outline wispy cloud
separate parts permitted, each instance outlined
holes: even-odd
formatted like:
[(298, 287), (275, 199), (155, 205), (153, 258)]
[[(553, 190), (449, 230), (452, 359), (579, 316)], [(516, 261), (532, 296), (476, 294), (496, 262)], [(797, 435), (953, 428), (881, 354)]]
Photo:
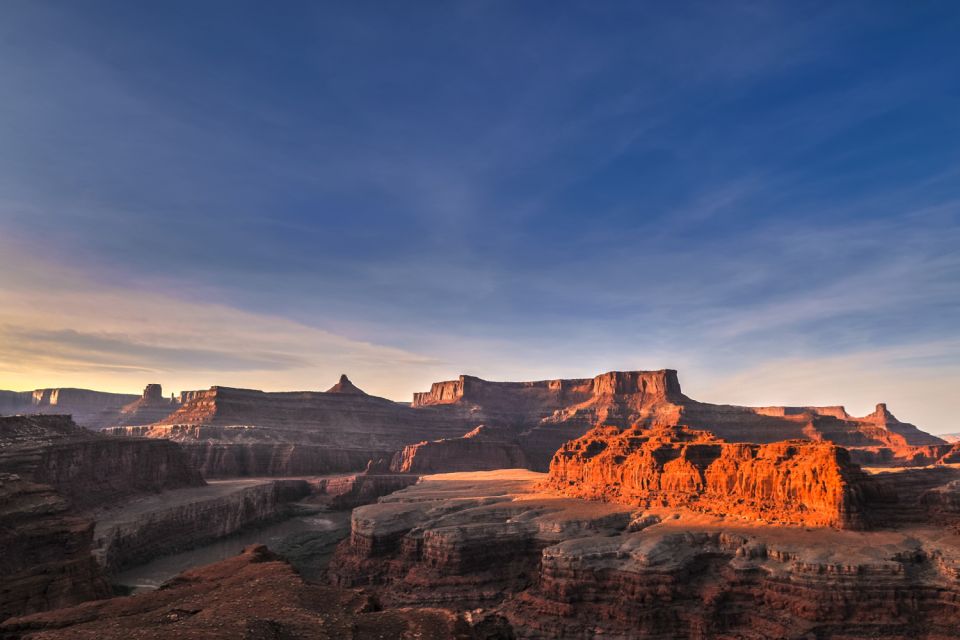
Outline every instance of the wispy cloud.
[(276, 316), (245, 312), (219, 304), (190, 301), (170, 295), (106, 284), (50, 260), (28, 256), (0, 241), (0, 386), (7, 388), (58, 385), (134, 390), (147, 382), (158, 381), (173, 389), (201, 388), (215, 384), (265, 387), (277, 389), (325, 388), (343, 371), (374, 391), (403, 398), (429, 382), (441, 369), (441, 361), (413, 352), (341, 336)]

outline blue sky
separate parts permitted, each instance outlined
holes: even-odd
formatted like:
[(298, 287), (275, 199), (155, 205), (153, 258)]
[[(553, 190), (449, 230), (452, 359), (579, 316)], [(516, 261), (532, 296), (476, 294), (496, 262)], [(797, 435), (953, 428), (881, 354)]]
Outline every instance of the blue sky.
[(861, 412), (886, 399), (897, 414), (931, 430), (954, 431), (947, 395), (960, 381), (960, 7), (951, 2), (564, 3), (550, 2), (143, 3), (10, 0), (0, 7), (0, 308), (0, 388), (66, 384), (128, 390), (156, 380), (173, 389), (229, 384), (276, 388), (323, 388), (343, 369), (370, 391), (402, 399), (433, 380), (468, 372), (496, 379), (593, 375), (606, 369), (673, 367), (691, 395), (711, 400), (750, 403), (846, 403)]

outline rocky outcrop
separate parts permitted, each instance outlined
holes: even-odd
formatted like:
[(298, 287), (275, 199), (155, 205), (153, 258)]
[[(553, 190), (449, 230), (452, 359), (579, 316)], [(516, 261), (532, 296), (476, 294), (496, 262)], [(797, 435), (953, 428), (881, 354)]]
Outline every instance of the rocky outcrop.
[(523, 638), (774, 638), (884, 638), (942, 640), (953, 636), (960, 617), (960, 544), (954, 534), (926, 526), (867, 532), (777, 525), (692, 511), (684, 507), (655, 507), (634, 510), (625, 505), (566, 498), (537, 492), (544, 476), (527, 472), (428, 475), (418, 484), (353, 512), (351, 537), (339, 547), (331, 568), (331, 578), (339, 585), (366, 585), (386, 607), (428, 606), (471, 611), (471, 620), (507, 622), (512, 637)]
[(97, 429), (113, 424), (122, 407), (136, 400), (138, 396), (127, 394), (120, 394), (73, 388), (49, 388), (23, 392), (0, 391), (0, 415), (70, 414), (77, 423), (88, 428)]
[(172, 398), (164, 398), (161, 384), (147, 384), (141, 397), (121, 408), (117, 417), (110, 421), (108, 427), (123, 426), (148, 425), (163, 420), (178, 408), (179, 404)]
[(883, 541), (889, 549), (876, 552), (844, 537), (818, 540), (799, 535), (800, 543), (781, 540), (764, 532), (734, 532), (721, 530), (675, 531), (657, 524), (638, 534), (566, 541), (543, 551), (538, 582), (530, 589), (505, 603), (498, 612), (512, 622), (518, 638), (585, 638), (599, 635), (616, 638), (822, 638), (865, 639), (882, 638), (944, 640), (954, 636), (959, 613), (956, 603), (960, 588), (957, 581), (958, 557), (955, 550), (927, 540), (920, 542), (905, 536)]
[(188, 465), (175, 443), (145, 439), (120, 440), (82, 429), (67, 416), (47, 415), (0, 417), (0, 471), (3, 475), (4, 499), (0, 508), (0, 530), (5, 568), (0, 574), (0, 613), (10, 615), (70, 604), (106, 594), (105, 582), (92, 556), (93, 520), (82, 511), (136, 495), (180, 487), (194, 487), (204, 485), (200, 475)]
[(366, 393), (354, 385), (345, 374), (342, 374), (339, 380), (334, 386), (327, 390), (327, 393), (332, 393), (352, 395), (367, 395)]
[(429, 473), (519, 468), (527, 468), (529, 463), (515, 436), (505, 429), (498, 429), (481, 425), (462, 437), (423, 442), (405, 447), (394, 455), (390, 464), (390, 469), (395, 472), (424, 474)]
[(418, 480), (418, 476), (407, 474), (379, 473), (366, 472), (359, 474), (321, 478), (311, 483), (317, 496), (315, 500), (337, 510), (350, 509), (374, 502), (381, 497), (415, 484)]
[(565, 444), (556, 454), (551, 464), (547, 487), (568, 496), (617, 502), (647, 508), (654, 506), (683, 507), (710, 513), (732, 515), (778, 523), (845, 528), (862, 528), (866, 526), (865, 504), (879, 491), (857, 465), (851, 463), (847, 451), (833, 444), (796, 441), (766, 444), (725, 443), (708, 433), (679, 427), (668, 427), (646, 430), (607, 427), (593, 430), (583, 437)]
[(196, 640), (259, 639), (373, 640), (380, 638), (419, 638), (423, 640), (465, 640), (492, 636), (481, 635), (468, 623), (466, 615), (431, 609), (381, 611), (370, 597), (355, 591), (305, 583), (290, 566), (261, 545), (246, 548), (242, 554), (218, 563), (185, 572), (159, 590), (144, 594), (86, 603), (77, 607), (10, 620), (0, 625), (0, 638), (7, 640), (126, 640), (134, 637), (144, 640), (179, 638)]

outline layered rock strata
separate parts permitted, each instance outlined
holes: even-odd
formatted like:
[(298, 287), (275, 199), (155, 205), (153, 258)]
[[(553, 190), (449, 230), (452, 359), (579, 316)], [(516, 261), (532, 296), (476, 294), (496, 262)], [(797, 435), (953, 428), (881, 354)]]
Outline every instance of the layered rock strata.
[(74, 604), (86, 600), (109, 596), (109, 588), (91, 554), (94, 522), (73, 512), (66, 500), (48, 485), (33, 483), (15, 474), (0, 473), (0, 583), (0, 619)]
[(252, 640), (373, 640), (379, 638), (419, 638), (423, 640), (468, 640), (480, 637), (466, 621), (466, 616), (443, 610), (412, 610), (380, 611), (372, 599), (359, 592), (305, 583), (290, 566), (261, 545), (249, 547), (240, 555), (221, 562), (185, 572), (161, 589), (145, 594), (86, 603), (77, 607), (10, 620), (0, 625), (0, 638), (8, 640), (124, 640), (135, 637), (142, 640), (178, 638), (197, 640), (234, 640), (240, 638)]
[(350, 509), (373, 502), (381, 497), (415, 484), (419, 476), (406, 474), (366, 472), (361, 474), (345, 475), (318, 479), (311, 482), (312, 488), (316, 495), (316, 500), (336, 510)]
[[(205, 391), (183, 392), (176, 410), (148, 426), (131, 426), (147, 415), (142, 408), (118, 420), (126, 426), (109, 429), (109, 433), (173, 439), (188, 448), (191, 461), (208, 476), (324, 474), (362, 470), (368, 460), (396, 457), (394, 470), (417, 464), (432, 472), (519, 464), (545, 471), (558, 447), (600, 425), (646, 428), (681, 425), (710, 431), (728, 442), (766, 443), (797, 439), (830, 442), (852, 449), (859, 462), (888, 466), (934, 463), (951, 454), (945, 442), (895, 418), (882, 403), (867, 417), (851, 417), (843, 407), (744, 407), (697, 402), (683, 393), (675, 370), (609, 372), (590, 378), (516, 382), (492, 382), (469, 376), (434, 384), (428, 392), (415, 394), (412, 404), (406, 405), (366, 394), (344, 376), (326, 392), (273, 392), (215, 387)], [(479, 438), (466, 434), (483, 424), (497, 437)]]
[(66, 415), (0, 417), (0, 470), (18, 474), (38, 483), (50, 485), (80, 509), (135, 494), (191, 486), (201, 486), (204, 482), (176, 444), (168, 441), (143, 438), (119, 439), (92, 432), (78, 426)]
[(471, 610), (471, 620), (507, 622), (513, 638), (738, 638), (756, 640), (771, 638), (877, 638), (940, 640), (953, 637), (960, 619), (960, 537), (941, 527), (921, 524), (892, 531), (866, 532), (767, 524), (671, 507), (632, 510), (626, 505), (566, 498), (538, 492), (545, 476), (525, 472), (428, 475), (421, 483), (354, 511), (351, 536), (338, 550), (330, 574), (338, 585), (367, 585), (386, 606), (441, 606), (456, 611)]
[(106, 583), (92, 556), (94, 522), (83, 511), (125, 497), (179, 487), (195, 487), (204, 484), (199, 474), (188, 466), (174, 443), (144, 439), (121, 441), (88, 431), (76, 425), (68, 416), (33, 415), (0, 418), (0, 471), (3, 475), (0, 506), (0, 546), (3, 550), (0, 575), (0, 615), (6, 616), (70, 604), (106, 594)]
[(92, 514), (96, 522), (94, 537), (94, 555), (108, 573), (114, 573), (161, 556), (198, 547), (248, 528), (289, 517), (292, 512), (291, 503), (312, 493), (310, 483), (304, 479), (242, 480), (213, 482), (205, 487), (168, 491), (156, 496), (146, 496), (96, 511)]
[(98, 429), (114, 423), (122, 407), (137, 400), (136, 395), (109, 393), (84, 389), (66, 388), (49, 388), (23, 392), (0, 391), (0, 415), (65, 414), (71, 415), (78, 424), (94, 429)]
[(683, 394), (675, 370), (610, 372), (592, 378), (530, 382), (491, 382), (470, 376), (434, 384), (429, 392), (415, 394), (413, 406), (443, 408), (473, 417), (487, 424), (511, 429), (535, 470), (546, 470), (554, 452), (565, 442), (579, 437), (594, 426), (609, 425), (625, 428), (635, 426), (644, 428), (681, 425), (709, 431), (729, 442), (766, 443), (797, 439), (831, 442), (846, 447), (886, 449), (891, 460), (917, 456), (916, 447), (943, 445), (944, 441), (897, 419), (880, 403), (874, 412), (864, 417), (851, 417), (843, 407), (745, 407), (697, 402)]
[(460, 436), (472, 427), (468, 418), (439, 410), (416, 410), (407, 405), (365, 394), (344, 376), (329, 392), (268, 392), (220, 387), (190, 394), (175, 412), (151, 426), (107, 429), (111, 435), (133, 435), (170, 439), (182, 445), (193, 463), (208, 477), (324, 474), (363, 470), (369, 460), (389, 456), (407, 444), (429, 439)]
[(509, 430), (493, 428), (482, 425), (459, 438), (452, 438), (429, 441), (425, 441), (405, 447), (394, 455), (390, 463), (390, 469), (395, 472), (424, 474), (429, 473), (521, 468), (528, 468), (530, 464), (516, 438)]
[(725, 443), (706, 432), (677, 427), (620, 430), (615, 427), (594, 429), (583, 437), (565, 444), (552, 459), (547, 487), (567, 496), (610, 501), (648, 508), (654, 506), (683, 507), (705, 512), (738, 516), (778, 523), (845, 528), (863, 528), (867, 526), (866, 503), (878, 497), (879, 489), (858, 466), (851, 463), (847, 451), (833, 444), (799, 441), (765, 444)]

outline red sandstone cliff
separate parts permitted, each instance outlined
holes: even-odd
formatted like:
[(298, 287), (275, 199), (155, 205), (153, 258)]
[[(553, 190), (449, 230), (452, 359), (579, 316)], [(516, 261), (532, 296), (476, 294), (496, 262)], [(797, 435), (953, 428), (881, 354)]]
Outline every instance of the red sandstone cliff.
[[(858, 531), (778, 525), (702, 513), (675, 506), (640, 511), (626, 505), (536, 493), (537, 475), (529, 472), (494, 472), (425, 477), (420, 483), (353, 511), (351, 535), (336, 551), (330, 575), (339, 585), (366, 585), (386, 607), (435, 606), (470, 612), (473, 620), (505, 620), (515, 638), (673, 638), (765, 640), (771, 638), (942, 640), (955, 637), (960, 617), (960, 539), (948, 529), (923, 523), (893, 530)], [(946, 482), (953, 470), (941, 468), (931, 477), (887, 473), (890, 486), (914, 485), (903, 496), (910, 502), (922, 486)], [(960, 493), (950, 482), (925, 495), (932, 507), (955, 512)], [(784, 467), (795, 471), (799, 453), (785, 454)], [(789, 481), (771, 481), (763, 492), (797, 485)], [(687, 437), (687, 446), (710, 445), (712, 438)], [(671, 479), (682, 486), (692, 476), (680, 473)], [(649, 478), (666, 477), (653, 466)], [(820, 449), (828, 445), (805, 443), (799, 446)]]
[(745, 407), (704, 403), (693, 400), (683, 394), (675, 370), (610, 372), (592, 378), (530, 382), (489, 382), (472, 376), (461, 376), (458, 380), (435, 383), (429, 392), (415, 394), (413, 406), (445, 408), (473, 416), (489, 424), (512, 429), (534, 469), (546, 469), (553, 454), (564, 442), (579, 437), (595, 426), (602, 425), (651, 427), (681, 425), (708, 431), (727, 441), (765, 443), (795, 439), (832, 442), (843, 446), (869, 449), (865, 456), (903, 460), (922, 455), (918, 447), (942, 446), (943, 441), (897, 419), (881, 404), (874, 413), (861, 418), (850, 416), (843, 407)]
[(762, 445), (724, 442), (705, 432), (673, 427), (644, 430), (608, 427), (595, 429), (581, 438), (565, 444), (553, 457), (547, 486), (567, 496), (614, 501), (641, 507), (662, 506), (680, 506), (716, 514), (743, 516), (772, 522), (844, 528), (862, 528), (865, 524), (863, 509), (868, 495), (876, 490), (859, 467), (851, 463), (845, 450), (832, 444), (794, 441)]

